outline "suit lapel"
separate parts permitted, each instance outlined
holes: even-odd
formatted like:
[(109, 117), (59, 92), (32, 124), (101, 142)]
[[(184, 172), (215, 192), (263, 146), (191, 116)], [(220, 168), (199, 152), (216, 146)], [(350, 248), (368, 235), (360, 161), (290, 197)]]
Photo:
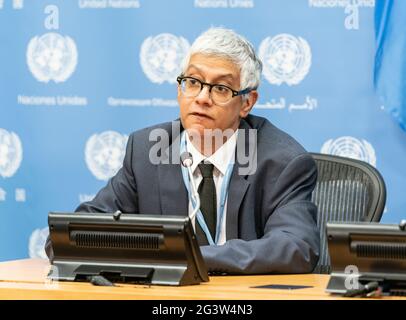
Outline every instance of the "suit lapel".
[(240, 208), (244, 197), (250, 184), (247, 180), (247, 175), (240, 175), (239, 170), (242, 166), (237, 157), (238, 146), (245, 145), (245, 150), (249, 150), (248, 147), (249, 147), (248, 130), (251, 129), (247, 122), (243, 118), (240, 123), (239, 129), (242, 129), (238, 134), (236, 154), (236, 160), (231, 178), (229, 187), (227, 203), (226, 234), (226, 240), (234, 239), (238, 238), (239, 230), (239, 224), (238, 226)]
[(185, 188), (181, 171), (180, 165), (170, 164), (162, 164), (158, 166), (158, 173), (160, 193), (161, 205), (162, 214), (167, 215), (181, 215), (188, 216), (188, 197), (186, 188)]
[(235, 164), (229, 187), (227, 203), (227, 209), (226, 216), (227, 214), (226, 223), (226, 240), (234, 239), (238, 238), (238, 225), (239, 209), (241, 205), (244, 196), (247, 190), (250, 183), (243, 177), (238, 174), (238, 169)]
[[(184, 184), (181, 170), (181, 166), (179, 162), (179, 157), (180, 133), (183, 129), (179, 124), (179, 119), (178, 123), (174, 125), (177, 126), (170, 135), (171, 145), (164, 152), (167, 158), (164, 164), (158, 164), (158, 183), (160, 192), (161, 208), (162, 215), (181, 215), (188, 216), (188, 197), (187, 190)], [(173, 158), (171, 157), (177, 157), (177, 159)]]

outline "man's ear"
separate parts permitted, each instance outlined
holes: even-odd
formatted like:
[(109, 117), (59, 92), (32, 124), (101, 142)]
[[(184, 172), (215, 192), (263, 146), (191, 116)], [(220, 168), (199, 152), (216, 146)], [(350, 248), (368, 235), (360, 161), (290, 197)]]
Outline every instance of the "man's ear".
[(248, 94), (248, 98), (244, 99), (243, 97), (243, 105), (240, 111), (240, 118), (245, 118), (249, 113), (253, 107), (256, 102), (258, 98), (258, 93), (255, 89)]

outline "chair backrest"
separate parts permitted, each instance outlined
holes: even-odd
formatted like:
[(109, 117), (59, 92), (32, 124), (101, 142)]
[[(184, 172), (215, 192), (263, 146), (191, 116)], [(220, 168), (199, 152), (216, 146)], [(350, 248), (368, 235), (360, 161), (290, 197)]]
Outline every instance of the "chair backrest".
[(318, 171), (318, 177), (316, 186), (312, 194), (312, 201), (318, 206), (318, 214), (317, 221), (320, 234), (320, 259), (313, 273), (330, 273), (330, 260), (327, 243), (326, 234), (326, 222), (355, 222), (359, 221), (372, 222), (379, 222), (381, 218), (384, 208), (386, 199), (386, 189), (384, 181), (380, 173), (372, 166), (365, 162), (349, 158), (325, 154), (311, 153), (317, 165)]

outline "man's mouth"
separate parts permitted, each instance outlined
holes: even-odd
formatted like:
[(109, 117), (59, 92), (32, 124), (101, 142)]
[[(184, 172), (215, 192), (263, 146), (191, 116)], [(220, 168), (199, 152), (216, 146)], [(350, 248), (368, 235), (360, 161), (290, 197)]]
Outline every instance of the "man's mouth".
[(213, 118), (206, 114), (197, 112), (194, 112), (190, 113), (190, 115), (202, 118), (213, 119)]

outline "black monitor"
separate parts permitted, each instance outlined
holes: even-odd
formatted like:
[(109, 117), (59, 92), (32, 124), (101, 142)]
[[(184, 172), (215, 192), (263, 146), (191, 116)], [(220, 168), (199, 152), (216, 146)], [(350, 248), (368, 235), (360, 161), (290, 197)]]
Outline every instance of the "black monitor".
[(406, 294), (406, 222), (402, 221), (399, 225), (391, 224), (369, 223), (364, 222), (356, 223), (327, 223), (327, 230), (328, 248), (332, 266), (331, 276), (326, 291), (331, 293), (340, 294), (345, 294), (353, 289), (354, 284), (362, 286), (368, 283), (374, 282), (379, 284), (387, 294)]
[(139, 283), (165, 285), (189, 285), (209, 281), (206, 267), (189, 218), (184, 216), (174, 216), (112, 213), (108, 214), (92, 213), (62, 213), (50, 212), (48, 218), (50, 237), (54, 254), (51, 262), (52, 266), (48, 277), (53, 280), (83, 281), (92, 276), (101, 276), (113, 282)]

